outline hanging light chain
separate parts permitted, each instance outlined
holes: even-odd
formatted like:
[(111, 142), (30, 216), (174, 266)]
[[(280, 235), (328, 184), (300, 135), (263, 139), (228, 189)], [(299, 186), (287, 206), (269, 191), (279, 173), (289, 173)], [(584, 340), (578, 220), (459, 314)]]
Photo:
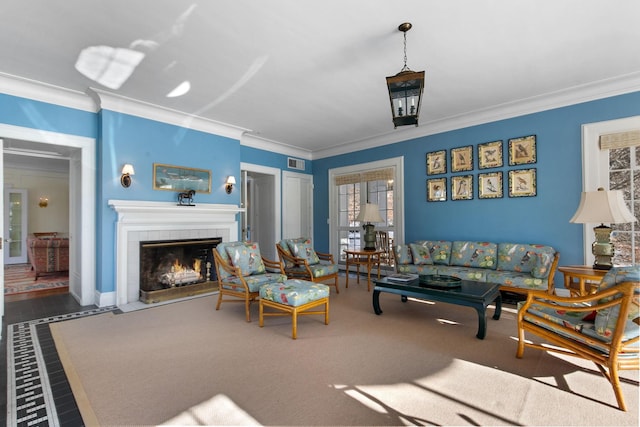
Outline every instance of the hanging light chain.
[(403, 70), (408, 70), (407, 63), (407, 53), (406, 32), (407, 31), (403, 32), (404, 38), (404, 65)]

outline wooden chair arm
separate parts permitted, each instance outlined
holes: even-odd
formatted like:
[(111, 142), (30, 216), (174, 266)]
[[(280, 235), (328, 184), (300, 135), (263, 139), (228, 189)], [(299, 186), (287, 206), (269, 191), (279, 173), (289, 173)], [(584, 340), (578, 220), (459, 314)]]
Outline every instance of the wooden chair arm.
[(315, 251), (319, 259), (324, 261), (328, 261), (333, 264), (334, 263), (333, 256), (333, 255), (329, 253), (324, 253)]
[[(533, 304), (542, 306), (556, 308), (559, 306), (567, 306), (571, 311), (582, 312), (589, 312), (621, 304), (628, 304), (633, 297), (635, 287), (640, 285), (638, 282), (624, 282), (615, 285), (605, 290), (583, 296), (576, 297), (572, 296), (562, 297), (564, 296), (551, 295), (543, 291), (529, 291), (527, 294), (527, 300), (520, 309), (521, 313), (525, 311)], [(600, 300), (606, 298), (615, 296), (620, 294), (620, 298), (615, 298), (610, 301), (602, 304)]]
[(262, 256), (261, 257), (266, 269), (269, 271), (274, 271), (276, 270), (282, 274), (284, 274), (284, 267), (282, 262), (274, 260), (271, 260)]

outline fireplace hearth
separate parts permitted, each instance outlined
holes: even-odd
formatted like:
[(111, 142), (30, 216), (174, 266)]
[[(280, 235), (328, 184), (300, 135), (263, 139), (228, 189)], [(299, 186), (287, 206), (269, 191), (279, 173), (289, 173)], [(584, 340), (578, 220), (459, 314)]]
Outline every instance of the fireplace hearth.
[(213, 263), (213, 250), (223, 240), (219, 238), (204, 238), (202, 239), (187, 239), (140, 242), (140, 301), (147, 303), (154, 303), (213, 291), (217, 289), (217, 280)]

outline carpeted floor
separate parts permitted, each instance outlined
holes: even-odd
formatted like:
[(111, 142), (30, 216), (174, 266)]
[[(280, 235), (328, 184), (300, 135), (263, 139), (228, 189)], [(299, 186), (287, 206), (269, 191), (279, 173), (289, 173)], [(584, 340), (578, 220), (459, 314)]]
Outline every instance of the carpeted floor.
[(4, 273), (4, 291), (5, 295), (12, 295), (44, 291), (61, 288), (68, 288), (69, 280), (67, 272), (46, 274), (39, 277), (35, 281), (35, 274), (31, 269), (31, 264), (16, 264), (5, 266)]
[(218, 424), (320, 425), (638, 425), (638, 372), (626, 372), (622, 386), (630, 411), (618, 411), (612, 388), (591, 363), (527, 348), (523, 359), (516, 359), (516, 332), (514, 307), (505, 306), (500, 321), (489, 319), (486, 339), (477, 340), (477, 315), (473, 309), (440, 303), (401, 302), (397, 296), (382, 294), (380, 300), (383, 315), (375, 316), (365, 283), (331, 294), (330, 325), (324, 325), (322, 316), (304, 316), (298, 320), (298, 340), (292, 340), (290, 318), (266, 318), (264, 328), (258, 327), (257, 305), (252, 306), (252, 323), (244, 322), (244, 305), (226, 303), (216, 312), (214, 295), (123, 314), (110, 313), (52, 324), (54, 339), (85, 421), (101, 425)]

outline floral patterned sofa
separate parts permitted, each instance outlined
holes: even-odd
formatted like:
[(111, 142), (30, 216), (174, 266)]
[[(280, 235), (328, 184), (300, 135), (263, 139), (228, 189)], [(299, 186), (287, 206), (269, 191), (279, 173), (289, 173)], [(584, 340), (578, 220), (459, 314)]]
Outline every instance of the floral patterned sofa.
[(552, 247), (544, 245), (517, 243), (503, 243), (463, 241), (425, 240), (406, 244), (397, 244), (392, 247), (397, 272), (424, 275), (446, 275), (468, 280), (497, 283), (501, 285), (501, 290), (526, 294), (529, 290), (543, 290), (554, 295), (554, 276), (560, 254)]
[(69, 270), (69, 238), (53, 237), (46, 238), (42, 237), (29, 237), (27, 241), (27, 252), (29, 261), (32, 269), (35, 273), (35, 281), (41, 276), (46, 273), (65, 272)]

